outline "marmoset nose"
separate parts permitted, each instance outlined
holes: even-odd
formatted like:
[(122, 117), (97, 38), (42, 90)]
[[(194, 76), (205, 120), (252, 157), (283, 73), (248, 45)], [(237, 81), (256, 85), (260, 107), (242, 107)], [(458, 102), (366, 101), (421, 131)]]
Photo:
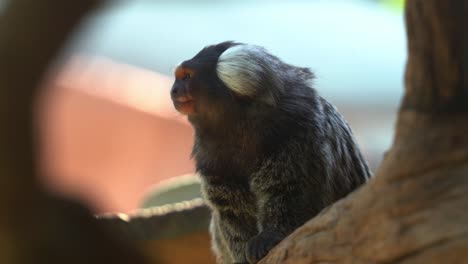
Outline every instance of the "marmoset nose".
[(171, 97), (173, 101), (180, 102), (186, 102), (192, 100), (192, 97), (188, 93), (184, 86), (180, 85), (174, 85), (171, 90)]
[(183, 95), (182, 92), (183, 88), (182, 90), (179, 86), (174, 85), (171, 89), (171, 95), (172, 99), (174, 99)]
[(177, 101), (178, 101), (186, 96), (186, 93), (184, 87), (180, 85), (174, 85), (171, 90), (171, 96), (172, 100)]

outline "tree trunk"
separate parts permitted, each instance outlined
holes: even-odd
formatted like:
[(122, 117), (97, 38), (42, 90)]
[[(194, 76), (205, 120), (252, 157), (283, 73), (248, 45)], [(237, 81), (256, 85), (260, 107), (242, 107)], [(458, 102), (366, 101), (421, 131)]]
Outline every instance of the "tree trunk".
[(463, 0), (407, 0), (406, 16), (409, 56), (406, 70), (405, 95), (401, 105), (393, 145), (372, 180), (352, 194), (326, 209), (320, 214), (281, 242), (261, 263), (455, 263), (466, 263), (468, 259), (468, 54), (468, 30), (468, 2)]

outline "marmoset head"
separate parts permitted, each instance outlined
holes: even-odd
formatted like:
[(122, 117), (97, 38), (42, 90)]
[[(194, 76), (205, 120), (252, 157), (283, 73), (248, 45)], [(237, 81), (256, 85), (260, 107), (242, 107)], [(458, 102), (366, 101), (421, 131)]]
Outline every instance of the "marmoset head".
[(216, 45), (208, 46), (203, 49), (191, 59), (185, 61), (178, 65), (175, 71), (175, 81), (171, 90), (171, 95), (175, 108), (180, 112), (189, 116), (204, 115), (224, 115), (230, 112), (247, 111), (261, 107), (274, 107), (278, 99), (283, 92), (284, 82), (288, 80), (287, 75), (293, 73), (299, 74), (304, 79), (313, 79), (312, 73), (307, 69), (295, 67), (282, 62), (276, 57), (270, 54), (263, 47), (233, 42), (223, 42)]

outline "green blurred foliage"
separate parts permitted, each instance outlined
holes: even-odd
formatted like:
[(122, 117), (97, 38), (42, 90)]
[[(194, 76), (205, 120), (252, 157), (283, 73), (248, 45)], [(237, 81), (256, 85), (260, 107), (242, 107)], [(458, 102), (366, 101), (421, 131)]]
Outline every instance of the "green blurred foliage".
[(405, 0), (381, 0), (378, 2), (380, 2), (385, 5), (393, 9), (403, 11), (404, 7)]

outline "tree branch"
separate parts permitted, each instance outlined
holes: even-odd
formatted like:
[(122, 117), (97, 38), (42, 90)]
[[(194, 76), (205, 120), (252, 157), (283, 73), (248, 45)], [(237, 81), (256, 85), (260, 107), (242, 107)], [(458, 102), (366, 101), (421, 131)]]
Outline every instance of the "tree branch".
[(468, 3), (464, 1), (434, 1), (412, 0), (407, 2), (406, 18), (409, 54), (406, 75), (406, 93), (402, 105), (402, 110), (417, 109), (422, 111), (439, 112), (468, 112), (468, 33), (465, 28), (468, 23)]
[(409, 55), (406, 76), (406, 91), (399, 114), (394, 144), (371, 181), (347, 197), (326, 209), (319, 215), (297, 230), (275, 248), (261, 263), (445, 263), (464, 263), (468, 257), (468, 179), (468, 66), (467, 48), (468, 2), (461, 0), (407, 0), (406, 11)]

